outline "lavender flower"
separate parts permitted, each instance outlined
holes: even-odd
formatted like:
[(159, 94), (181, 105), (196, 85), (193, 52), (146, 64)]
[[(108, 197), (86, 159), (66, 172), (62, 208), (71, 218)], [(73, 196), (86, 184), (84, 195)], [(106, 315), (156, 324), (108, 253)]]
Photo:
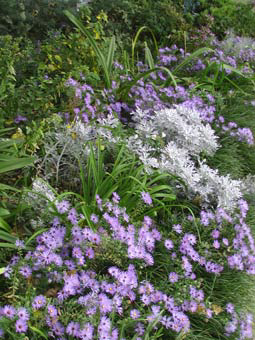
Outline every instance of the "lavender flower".
[(7, 305), (3, 307), (3, 315), (10, 319), (13, 319), (16, 313), (16, 312), (15, 308), (9, 305)]
[(165, 247), (169, 250), (173, 249), (174, 247), (174, 245), (172, 241), (168, 239), (166, 241), (165, 239), (164, 245), (165, 243)]
[(30, 277), (32, 275), (32, 271), (30, 267), (28, 266), (22, 266), (19, 271), (21, 275), (22, 275), (26, 278)]
[(68, 211), (70, 206), (70, 203), (67, 201), (64, 200), (56, 204), (58, 212), (62, 214)]
[(19, 319), (23, 320), (28, 321), (30, 317), (28, 312), (26, 308), (22, 307), (17, 310), (17, 315), (19, 318)]
[(145, 204), (150, 205), (152, 205), (152, 200), (149, 193), (147, 192), (141, 192), (142, 200), (143, 200)]
[(45, 306), (46, 304), (46, 298), (42, 295), (38, 295), (40, 296), (36, 296), (33, 301), (32, 306), (35, 309), (40, 309), (40, 308)]
[(16, 322), (15, 327), (16, 325), (16, 332), (19, 333), (25, 333), (27, 331), (28, 327), (28, 326), (25, 320), (21, 319), (18, 319)]
[(178, 274), (174, 272), (170, 272), (169, 277), (169, 281), (172, 283), (176, 283), (178, 280)]
[(69, 323), (66, 329), (66, 333), (71, 336), (76, 337), (80, 336), (79, 335), (80, 328), (80, 324), (76, 322), (73, 322), (73, 321)]
[(135, 309), (133, 309), (130, 311), (130, 315), (132, 319), (136, 319), (140, 317), (140, 313), (139, 310)]
[(48, 305), (47, 309), (50, 316), (50, 317), (55, 318), (57, 317), (58, 313), (56, 307), (52, 305)]
[(24, 241), (20, 240), (16, 240), (15, 245), (18, 247), (16, 248), (22, 249), (26, 248), (25, 247)]

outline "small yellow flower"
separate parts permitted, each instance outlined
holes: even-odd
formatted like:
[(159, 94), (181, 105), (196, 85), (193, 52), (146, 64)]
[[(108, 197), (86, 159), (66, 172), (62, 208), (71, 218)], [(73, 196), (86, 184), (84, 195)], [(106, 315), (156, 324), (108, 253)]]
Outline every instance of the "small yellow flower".
[(217, 315), (223, 311), (223, 309), (219, 306), (215, 304), (213, 304), (212, 307), (212, 309), (215, 314), (216, 315)]
[(20, 128), (18, 128), (16, 132), (10, 137), (13, 139), (24, 139), (25, 137), (25, 136)]
[(106, 22), (108, 22), (108, 18), (107, 14), (103, 11), (101, 11), (99, 15), (96, 17), (98, 20), (102, 20)]

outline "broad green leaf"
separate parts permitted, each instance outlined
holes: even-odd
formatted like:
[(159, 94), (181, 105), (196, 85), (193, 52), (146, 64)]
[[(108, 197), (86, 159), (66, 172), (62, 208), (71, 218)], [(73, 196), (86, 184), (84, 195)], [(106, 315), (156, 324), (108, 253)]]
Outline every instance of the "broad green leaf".
[(152, 54), (146, 42), (145, 43), (145, 58), (150, 68), (150, 69), (154, 69), (155, 68), (155, 64), (153, 59)]
[(106, 63), (109, 74), (110, 77), (111, 75), (112, 69), (114, 57), (115, 47), (115, 39), (114, 35), (111, 39)]
[(11, 230), (11, 228), (7, 222), (1, 217), (0, 218), (0, 228), (1, 228), (7, 231), (8, 232), (12, 231)]
[(10, 215), (10, 214), (9, 210), (8, 210), (4, 208), (0, 207), (0, 217), (4, 217), (5, 215), (5, 217), (9, 215)]
[(12, 243), (6, 243), (0, 242), (0, 250), (2, 248), (6, 248), (17, 249), (16, 245)]
[(69, 11), (65, 10), (64, 13), (69, 19), (70, 21), (74, 23), (79, 30), (87, 37), (96, 55), (98, 60), (102, 67), (103, 68), (106, 85), (107, 89), (111, 87), (110, 75), (108, 66), (107, 61), (109, 61), (109, 64), (112, 59), (113, 59), (113, 55), (115, 44), (114, 45), (115, 40), (113, 39), (112, 39), (109, 50), (108, 55), (108, 60), (106, 60), (106, 59), (101, 51), (98, 46), (95, 40), (91, 34), (78, 19), (72, 14)]
[(191, 62), (194, 59), (203, 54), (207, 52), (214, 52), (214, 50), (206, 47), (202, 48), (201, 48), (192, 53), (191, 55), (184, 59), (184, 61), (177, 66), (173, 71), (173, 74), (175, 74), (185, 66)]
[(14, 242), (18, 239), (16, 237), (4, 231), (0, 230), (0, 239), (3, 240), (11, 242), (12, 243), (16, 243)]
[(30, 165), (34, 162), (35, 158), (30, 157), (28, 158), (12, 158), (8, 161), (0, 161), (0, 173), (2, 173), (14, 170)]
[(42, 337), (47, 340), (48, 338), (42, 331), (35, 327), (30, 325), (29, 323), (29, 328), (34, 332), (38, 334)]
[(47, 228), (43, 228), (45, 229), (41, 229), (35, 232), (25, 243), (25, 245), (27, 245), (35, 238), (39, 235), (48, 230)]
[(13, 191), (20, 192), (20, 190), (14, 187), (1, 183), (0, 184), (0, 190), (9, 190)]
[(142, 31), (147, 30), (151, 33), (154, 43), (157, 54), (158, 52), (158, 48), (157, 41), (153, 32), (150, 28), (146, 26), (141, 26), (143, 27), (140, 27), (135, 36), (134, 40), (132, 40), (132, 57), (131, 55), (132, 61), (132, 66), (134, 69), (134, 63), (135, 49), (138, 39)]

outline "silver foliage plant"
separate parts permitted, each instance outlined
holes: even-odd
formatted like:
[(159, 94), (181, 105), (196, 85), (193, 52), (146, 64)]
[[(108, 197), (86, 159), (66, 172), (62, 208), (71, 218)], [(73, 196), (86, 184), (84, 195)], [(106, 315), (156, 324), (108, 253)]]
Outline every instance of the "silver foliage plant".
[(186, 184), (191, 197), (199, 194), (205, 206), (210, 203), (216, 202), (218, 206), (230, 211), (234, 209), (238, 200), (242, 197), (242, 181), (233, 180), (228, 176), (221, 176), (218, 171), (209, 167), (204, 160), (204, 155), (213, 155), (219, 147), (215, 133), (209, 124), (202, 122), (199, 111), (180, 104), (169, 108), (156, 111), (153, 115), (147, 111), (139, 109), (132, 113), (134, 133), (130, 135), (116, 133), (120, 125), (119, 119), (111, 115), (99, 118), (93, 123), (85, 124), (79, 120), (74, 121), (70, 127), (62, 126), (46, 143), (46, 156), (43, 162), (44, 172), (47, 176), (47, 169), (54, 167), (57, 169), (57, 176), (63, 174), (70, 174), (69, 168), (74, 165), (73, 158), (82, 159), (85, 165), (89, 152), (89, 148), (86, 142), (100, 138), (107, 141), (110, 146), (120, 142), (125, 143), (130, 151), (134, 152), (145, 166), (145, 170), (150, 173), (155, 169), (175, 175), (182, 179)]
[(146, 137), (160, 135), (164, 137), (166, 143), (170, 142), (174, 140), (177, 146), (186, 149), (190, 154), (197, 155), (204, 151), (206, 154), (213, 155), (218, 148), (217, 137), (214, 133), (214, 131), (209, 124), (204, 124), (200, 118), (200, 114), (197, 110), (188, 108), (181, 104), (175, 106), (172, 108), (167, 108), (156, 112), (155, 115), (148, 119), (141, 110), (137, 110), (133, 115), (136, 122), (136, 130), (140, 131)]
[[(199, 194), (205, 205), (213, 200), (216, 201), (218, 206), (230, 211), (234, 209), (238, 200), (242, 197), (241, 186), (242, 182), (238, 180), (233, 180), (228, 176), (221, 176), (218, 172), (218, 170), (212, 169), (201, 159), (201, 153), (213, 155), (218, 148), (217, 137), (209, 124), (205, 124), (201, 121), (199, 112), (193, 109), (190, 109), (180, 104), (173, 107), (155, 112), (155, 115), (150, 117), (147, 113), (140, 110), (132, 113), (135, 122), (134, 127), (137, 134), (129, 138), (127, 142), (128, 147), (139, 156), (140, 160), (146, 165), (146, 169), (149, 173), (154, 167), (163, 172), (168, 172), (176, 175), (183, 179), (187, 185), (191, 195)], [(160, 139), (160, 143), (155, 143), (156, 139)]]
[(255, 40), (249, 37), (243, 37), (237, 36), (231, 31), (229, 31), (226, 37), (223, 41), (219, 42), (218, 43), (219, 47), (223, 50), (225, 54), (230, 54), (230, 53), (236, 57), (240, 57), (247, 50), (252, 51), (252, 49), (255, 53)]
[(99, 137), (108, 141), (114, 144), (120, 140), (120, 137), (113, 135), (112, 130), (117, 128), (120, 123), (118, 119), (112, 115), (102, 118), (98, 118), (96, 122), (92, 124), (85, 124), (78, 118), (69, 125), (60, 125), (56, 131), (49, 131), (45, 136), (44, 142), (45, 156), (40, 165), (39, 175), (43, 177), (45, 180), (49, 180), (50, 178), (55, 177), (57, 182), (61, 177), (64, 181), (67, 175), (69, 177), (71, 172), (73, 177), (79, 179), (79, 169), (77, 161), (79, 159), (81, 165), (85, 166), (90, 150), (89, 142), (95, 140)]

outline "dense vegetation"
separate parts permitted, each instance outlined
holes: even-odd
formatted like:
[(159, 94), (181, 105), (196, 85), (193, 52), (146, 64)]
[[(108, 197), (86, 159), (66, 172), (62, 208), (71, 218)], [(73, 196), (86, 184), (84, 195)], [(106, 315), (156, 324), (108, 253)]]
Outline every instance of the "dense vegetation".
[(139, 340), (172, 339), (201, 340), (252, 339), (254, 305), (255, 239), (255, 154), (254, 143), (255, 121), (255, 14), (253, 1), (217, 0), (161, 0), (29, 1), (0, 1), (1, 34), (0, 39), (0, 249), (0, 339), (101, 339)]

